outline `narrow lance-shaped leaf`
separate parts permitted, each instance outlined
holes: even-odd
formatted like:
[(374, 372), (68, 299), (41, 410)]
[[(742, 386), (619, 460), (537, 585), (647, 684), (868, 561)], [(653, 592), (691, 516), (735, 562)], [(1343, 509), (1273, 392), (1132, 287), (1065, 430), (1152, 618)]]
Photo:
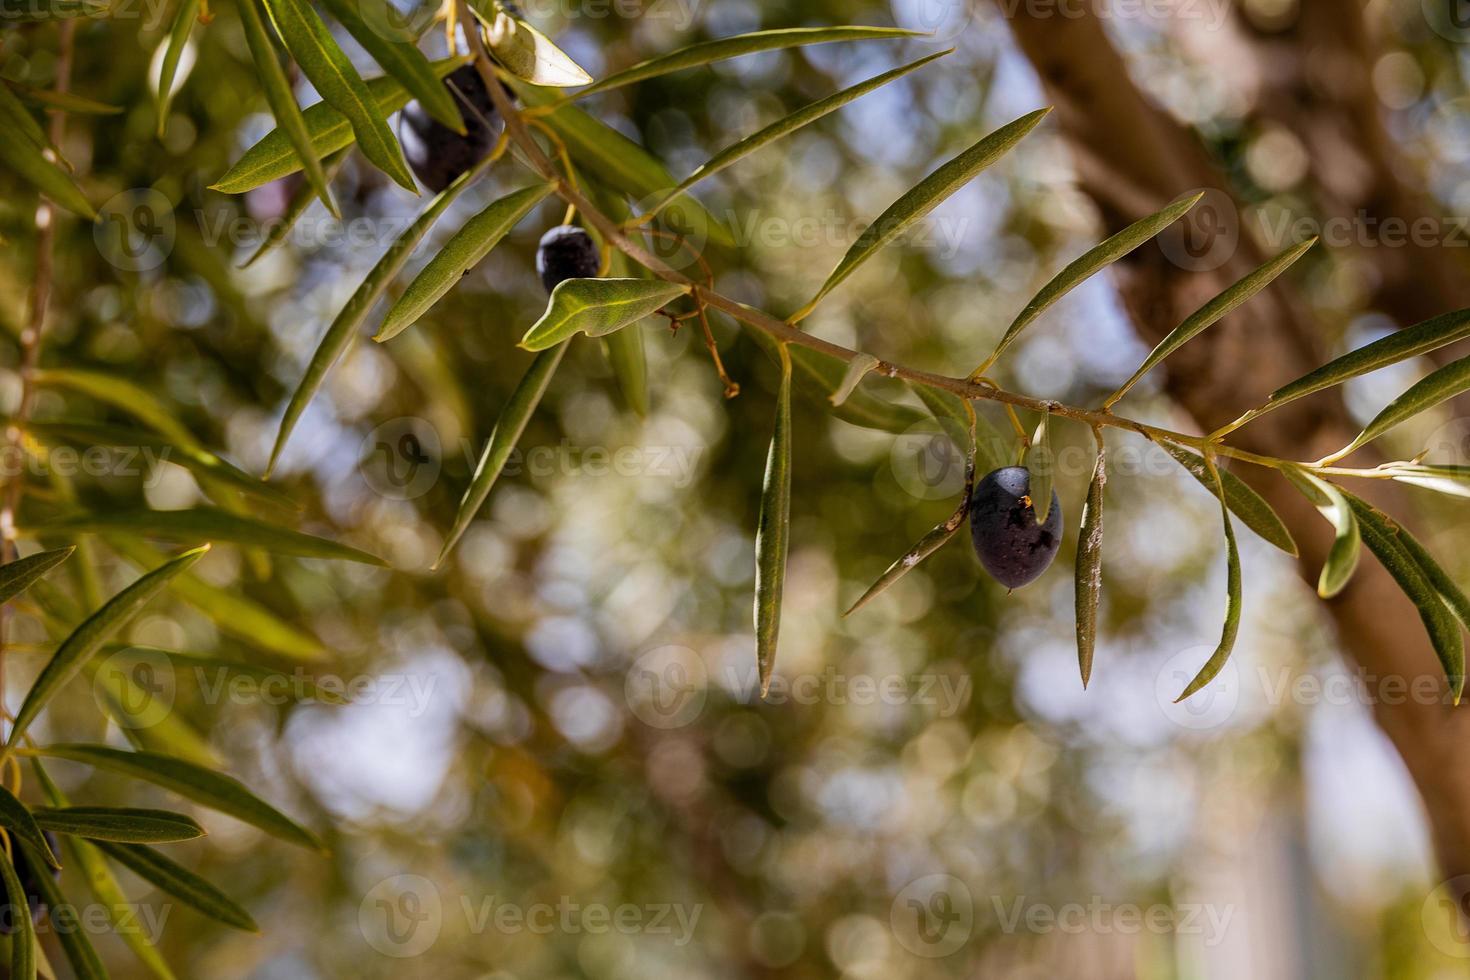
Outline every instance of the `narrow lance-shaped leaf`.
[[(199, 609), (223, 631), (260, 649), (296, 660), (317, 661), (325, 658), (325, 650), (320, 641), (261, 605), (235, 591), (215, 586), (190, 573), (184, 573), (173, 580), (172, 591), (177, 597)], [(158, 551), (136, 538), (114, 534), (106, 539), (110, 547), (144, 569), (157, 568), (165, 559)]]
[(575, 94), (575, 99), (678, 71), (713, 63), (748, 54), (823, 43), (872, 39), (894, 39), (917, 36), (917, 32), (892, 28), (853, 26), (780, 29), (755, 32), (702, 42), (659, 56), (610, 75)]
[(137, 928), (135, 910), (137, 906), (122, 890), (107, 864), (95, 846), (81, 839), (69, 838), (66, 843), (67, 850), (82, 868), (91, 890), (106, 913), (113, 930), (121, 937), (141, 963), (160, 980), (176, 980), (174, 974), (144, 930)]
[[(1298, 556), (1298, 549), (1289, 531), (1268, 503), (1238, 477), (1226, 470), (1219, 470), (1219, 476), (1224, 485), (1225, 500), (1231, 511), (1250, 529), (1269, 543), (1293, 557)], [(1213, 491), (1214, 482), (1202, 457), (1182, 447), (1169, 443), (1162, 443), (1167, 452), (1203, 485)]]
[[(1455, 617), (1464, 626), (1470, 629), (1470, 599), (1433, 556), (1415, 537), (1391, 519), (1384, 518), (1385, 524), (1419, 566), (1432, 586)], [(1463, 676), (1459, 676), (1454, 696), (1458, 699), (1463, 685)], [(1456, 683), (1456, 677), (1450, 676), (1451, 683)]]
[(313, 558), (354, 561), (381, 566), (386, 564), (382, 559), (349, 546), (210, 507), (166, 511), (110, 509), (104, 512), (72, 514), (25, 525), (24, 530), (35, 533), (75, 534), (93, 533), (106, 534), (123, 533), (185, 543), (208, 542), (226, 542), (261, 548), (273, 553)]
[(564, 342), (537, 355), (502, 410), (469, 486), (460, 503), (453, 526), (433, 567), (439, 568), (482, 506), (540, 401), (566, 350), (568, 343)]
[(418, 192), (399, 145), (374, 97), (315, 10), (304, 0), (264, 0), (279, 35), (296, 62), (327, 103), (343, 114), (350, 123), (356, 142), (368, 159), (397, 183), (413, 193)]
[[(562, 142), (576, 166), (636, 201), (657, 200), (677, 183), (661, 162), (637, 142), (573, 105), (561, 104), (545, 110), (559, 100), (558, 90), (542, 88), (512, 79), (512, 88), (527, 106), (545, 111), (539, 118)], [(698, 243), (709, 242), (729, 247), (735, 244), (734, 234), (689, 194), (679, 196), (678, 206), (665, 213), (663, 219), (668, 226)]]
[(44, 387), (61, 388), (76, 391), (123, 411), (154, 429), (178, 446), (191, 450), (202, 449), (201, 444), (185, 426), (175, 418), (172, 409), (153, 392), (130, 380), (103, 372), (71, 368), (52, 368), (39, 370), (34, 376), (35, 383)]
[(205, 832), (191, 816), (158, 809), (96, 806), (71, 806), (58, 808), (37, 808), (34, 812), (36, 822), (41, 829), (92, 839), (134, 843), (163, 843), (190, 840), (203, 836)]
[[(298, 222), (318, 198), (310, 184), (305, 184), (295, 190), (282, 215), (270, 223), (268, 232), (253, 252), (238, 266), (242, 269), (248, 268), (287, 239)], [(322, 162), (327, 182), (334, 180), (348, 157), (351, 148), (336, 151)]]
[(178, 66), (201, 8), (201, 0), (179, 0), (173, 19), (167, 44), (161, 63), (158, 85), (158, 114), (156, 134), (161, 140), (164, 135), (174, 94), (174, 82)]
[(1329, 463), (1346, 456), (1408, 419), (1470, 389), (1470, 357), (1465, 357), (1440, 367), (1413, 385), (1380, 412), (1347, 446), (1325, 458), (1322, 463)]
[(1089, 683), (1094, 657), (1102, 575), (1103, 509), (1106, 480), (1106, 450), (1099, 434), (1097, 457), (1082, 514), (1075, 570), (1075, 613), (1079, 667), (1084, 690)]
[(1384, 467), (1394, 481), (1459, 497), (1470, 497), (1470, 467), (1448, 464), (1398, 463)]
[(1032, 436), (1026, 454), (1026, 465), (1030, 472), (1030, 495), (1036, 522), (1043, 525), (1049, 515), (1052, 502), (1055, 468), (1055, 458), (1050, 441), (1050, 414), (1043, 414)]
[(1031, 112), (991, 133), (931, 173), (891, 205), (862, 233), (808, 304), (791, 319), (799, 320), (812, 310), (828, 293), (847, 278), (865, 261), (904, 232), (1008, 151), (1035, 127), (1051, 110), (1047, 108)]
[(333, 197), (321, 163), (321, 155), (324, 151), (317, 147), (266, 30), (259, 6), (261, 0), (240, 0), (237, 8), (258, 77), (279, 129), (294, 152), (297, 164), (293, 169), (304, 169), (308, 181), (333, 216), (341, 216)]
[[(0, 166), (11, 171), (58, 205), (78, 215), (94, 221), (98, 218), (96, 210), (69, 176), (45, 157), (43, 149), (29, 139), (19, 138), (12, 132), (0, 140)], [(14, 100), (7, 87), (0, 85), (0, 99)]]
[(726, 169), (752, 153), (818, 120), (857, 99), (952, 52), (952, 48), (928, 56), (871, 78), (804, 107), (725, 148), (699, 167), (644, 213), (657, 213), (665, 203), (674, 199), (701, 181)]
[[(302, 170), (302, 156), (281, 126), (268, 133), (246, 151), (210, 189), (230, 194), (239, 194)], [(301, 112), (313, 156), (320, 158), (352, 145), (354, 138), (350, 123), (342, 114), (325, 102), (318, 102)], [(386, 116), (402, 108), (409, 101), (409, 95), (400, 82), (390, 76), (380, 76), (366, 82), (368, 90), (375, 100), (380, 113)], [(433, 61), (430, 66), (435, 76), (441, 79), (468, 60), (463, 56)]]
[[(87, 930), (79, 915), (79, 904), (71, 901), (61, 892), (59, 884), (48, 874), (36, 874), (32, 879), (42, 903), (46, 906), (53, 932), (78, 980), (108, 980), (108, 974), (87, 935)], [(29, 856), (34, 860), (38, 859), (33, 851)]]
[(15, 930), (10, 938), (11, 955), (9, 976), (15, 980), (35, 980), (37, 974), (35, 952), (36, 935), (25, 890), (9, 855), (0, 854), (0, 873), (10, 911), (8, 918)]
[(600, 337), (629, 326), (656, 312), (670, 302), (689, 293), (691, 286), (648, 279), (589, 279), (575, 278), (562, 281), (553, 290), (546, 311), (521, 340), (519, 346), (530, 351), (540, 351), (562, 342), (579, 333)]
[(488, 158), (458, 178), (430, 201), (423, 211), (387, 250), (365, 277), (326, 330), (284, 412), (266, 471), (266, 479), (272, 475), (289, 438), (306, 407), (324, 382), (328, 372), (345, 351), (362, 323), (436, 221), (489, 164)]
[(230, 776), (178, 759), (152, 752), (131, 752), (102, 745), (76, 744), (56, 744), (37, 748), (36, 752), (45, 757), (69, 760), (108, 770), (155, 784), (210, 808), (238, 819), (283, 840), (314, 850), (322, 850), (322, 844), (314, 835), (251, 793), (242, 783)]
[(52, 89), (37, 89), (10, 83), (12, 87), (20, 99), (28, 103), (48, 108), (55, 108), (68, 113), (88, 115), (115, 115), (124, 111), (122, 106), (106, 103), (70, 92), (63, 92)]
[(765, 469), (756, 541), (756, 565), (754, 615), (761, 697), (768, 693), (777, 646), (790, 533), (791, 457), (792, 453), (790, 398), (792, 366), (785, 344), (781, 348), (781, 376), (777, 399), (775, 424)]
[(388, 312), (374, 340), (380, 342), (390, 339), (415, 322), (491, 251), (517, 223), (550, 193), (551, 184), (536, 184), (514, 192), (494, 202), (469, 220), (445, 244), (411, 282)]
[(1464, 651), (1460, 623), (1411, 551), (1407, 548), (1398, 528), (1387, 521), (1384, 516), (1359, 498), (1344, 492), (1358, 522), (1363, 541), (1416, 607), (1457, 703), (1464, 685)]
[(1317, 590), (1320, 598), (1331, 598), (1341, 592), (1353, 575), (1359, 561), (1361, 536), (1356, 518), (1345, 496), (1334, 484), (1294, 467), (1287, 467), (1282, 471), (1287, 477), (1334, 527), (1335, 538), (1319, 574)]
[(1174, 202), (1163, 209), (1132, 224), (1090, 249), (1058, 272), (1026, 305), (1014, 319), (989, 357), (972, 373), (972, 377), (982, 376), (1028, 325), (1047, 309), (1078, 285), (1106, 266), (1117, 261), (1156, 236), (1186, 213), (1204, 196), (1200, 193)]
[(1259, 415), (1299, 398), (1336, 385), (1353, 378), (1418, 355), (1426, 353), (1470, 336), (1470, 308), (1444, 314), (1403, 329), (1341, 356), (1273, 392), (1264, 407), (1250, 414)]
[(23, 592), (33, 583), (51, 569), (72, 555), (75, 549), (72, 545), (64, 548), (44, 551), (0, 565), (0, 603), (6, 602)]
[(1233, 311), (1271, 283), (1316, 243), (1318, 238), (1314, 237), (1285, 251), (1257, 268), (1210, 300), (1173, 330), (1153, 349), (1133, 375), (1104, 402), (1105, 408), (1117, 402), (1145, 375), (1183, 345)]
[(920, 563), (936, 552), (949, 541), (963, 524), (969, 505), (969, 495), (967, 491), (956, 510), (948, 519), (925, 534), (902, 556), (891, 564), (880, 576), (843, 615), (850, 616), (879, 596)]
[(0, 826), (16, 840), (27, 844), (39, 854), (47, 866), (54, 869), (61, 869), (61, 863), (42, 833), (32, 812), (7, 788), (0, 784)]
[(1213, 680), (1224, 667), (1232, 652), (1242, 619), (1242, 573), (1239, 552), (1227, 502), (1224, 484), (1216, 467), (1210, 466), (1215, 481), (1215, 489), (1221, 505), (1227, 554), (1227, 609), (1221, 639), (1216, 649), (1196, 676), (1176, 699), (1176, 703), (1183, 701)]
[(185, 553), (143, 576), (115, 595), (83, 622), (62, 643), (40, 673), (18, 710), (6, 747), (18, 744), (33, 720), (62, 686), (79, 672), (84, 664), (106, 640), (133, 618), (145, 604), (161, 592), (173, 578), (193, 565), (209, 550), (209, 545)]
[(360, 5), (352, 0), (322, 0), (323, 5), (331, 15), (372, 57), (387, 74), (397, 79), (433, 118), (456, 132), (463, 133), (465, 128), (459, 109), (447, 88), (439, 81), (427, 57), (407, 39), (389, 37), (380, 25), (369, 25), (359, 13)]
[(558, 88), (583, 85), (591, 81), (591, 76), (544, 35), (528, 23), (512, 15), (492, 0), (470, 0), (471, 10), (483, 25), (484, 39), (497, 61), (512, 74), (534, 84)]
[(153, 849), (140, 844), (118, 843), (99, 841), (95, 845), (104, 855), (127, 868), (162, 891), (178, 899), (203, 914), (232, 927), (247, 932), (260, 932), (259, 927), (244, 908), (205, 879)]

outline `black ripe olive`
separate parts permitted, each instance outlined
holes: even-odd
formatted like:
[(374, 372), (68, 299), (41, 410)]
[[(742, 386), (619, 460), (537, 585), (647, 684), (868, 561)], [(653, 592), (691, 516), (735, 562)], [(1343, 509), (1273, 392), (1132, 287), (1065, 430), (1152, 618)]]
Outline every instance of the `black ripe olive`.
[(981, 563), (1000, 583), (1012, 589), (1028, 584), (1041, 575), (1053, 561), (1060, 546), (1062, 517), (1059, 499), (1054, 490), (1046, 522), (1038, 525), (1034, 506), (1029, 495), (1031, 475), (1025, 467), (1013, 466), (996, 470), (985, 476), (974, 488), (969, 515), (973, 545)]
[(465, 65), (450, 73), (443, 81), (452, 94), (466, 128), (463, 136), (433, 118), (417, 101), (410, 102), (400, 113), (399, 135), (406, 160), (421, 183), (432, 192), (441, 191), (461, 175), (472, 168), (490, 153), (503, 128), (503, 124), (481, 76), (474, 65)]
[[(16, 873), (25, 895), (29, 914), (34, 922), (38, 922), (46, 909), (39, 882), (39, 875), (50, 874), (54, 880), (59, 880), (60, 872), (39, 863), (28, 849), (12, 841), (13, 862)], [(20, 912), (7, 898), (0, 910), (0, 934), (9, 935), (15, 932), (16, 925), (15, 917)], [(56, 836), (49, 831), (42, 831), (53, 852), (60, 851)]]
[(551, 292), (561, 281), (573, 278), (592, 278), (597, 276), (601, 263), (599, 251), (589, 234), (581, 228), (573, 225), (561, 225), (548, 230), (540, 240), (536, 260), (537, 271), (546, 289)]

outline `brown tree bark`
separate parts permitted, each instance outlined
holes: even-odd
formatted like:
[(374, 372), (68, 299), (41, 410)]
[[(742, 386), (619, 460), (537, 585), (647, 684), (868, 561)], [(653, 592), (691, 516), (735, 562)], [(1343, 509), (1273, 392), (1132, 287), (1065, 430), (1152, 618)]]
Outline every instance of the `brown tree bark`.
[[(1240, 227), (1225, 181), (1193, 134), (1141, 94), (1099, 20), (1083, 5), (1073, 5), (1065, 17), (1039, 6), (998, 3), (1022, 50), (1030, 60), (1057, 109), (1054, 118), (1074, 148), (1080, 182), (1100, 208), (1109, 234), (1184, 193), (1206, 188), (1215, 191), (1188, 218), (1192, 252), (1178, 237), (1141, 248), (1117, 267), (1122, 292), (1141, 338), (1152, 345), (1205, 300), (1265, 259)], [(1350, 587), (1323, 607), (1333, 619), (1344, 655), (1366, 676), (1365, 690), (1377, 693), (1372, 713), (1401, 756), (1422, 797), (1437, 855), (1446, 877), (1470, 873), (1470, 770), (1459, 761), (1470, 734), (1470, 711), (1451, 711), (1446, 698), (1397, 698), (1385, 683), (1403, 683), (1412, 691), (1443, 677), (1416, 611), (1377, 562), (1366, 554)], [(1246, 306), (1172, 356), (1167, 365), (1167, 393), (1207, 432), (1263, 402), (1272, 389), (1324, 363), (1318, 326), (1281, 280)], [(1268, 415), (1232, 434), (1230, 442), (1251, 450), (1289, 459), (1313, 459), (1347, 443), (1355, 432), (1335, 392), (1325, 392)], [(1332, 538), (1328, 526), (1291, 486), (1265, 469), (1242, 467), (1237, 469), (1276, 509), (1301, 545), (1301, 575), (1314, 582)], [(1397, 516), (1411, 509), (1400, 488), (1385, 481), (1355, 481), (1354, 491)], [(1213, 269), (1189, 258), (1233, 233), (1237, 240), (1229, 259)], [(1343, 19), (1357, 17), (1357, 10), (1336, 0), (1321, 0)]]

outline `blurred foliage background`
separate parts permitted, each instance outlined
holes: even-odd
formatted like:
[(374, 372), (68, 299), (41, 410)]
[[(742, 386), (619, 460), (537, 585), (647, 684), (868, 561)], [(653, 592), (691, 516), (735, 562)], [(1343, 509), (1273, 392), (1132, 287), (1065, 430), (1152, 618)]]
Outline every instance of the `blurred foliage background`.
[[(233, 773), (327, 835), (331, 858), (306, 856), (210, 813), (210, 838), (179, 850), (253, 910), (264, 935), (243, 936), (176, 909), (161, 944), (181, 976), (218, 978), (1069, 977), (1427, 978), (1459, 974), (1462, 946), (1433, 895), (1434, 874), (1412, 787), (1356, 697), (1302, 694), (1302, 678), (1351, 686), (1315, 599), (1284, 558), (1244, 531), (1248, 616), (1232, 669), (1196, 704), (1173, 707), (1172, 696), (1214, 645), (1225, 589), (1216, 503), (1159, 449), (1112, 434), (1103, 636), (1091, 690), (1079, 690), (1072, 644), (1071, 530), (1058, 565), (1035, 585), (1007, 597), (957, 540), (852, 619), (841, 613), (886, 565), (954, 508), (956, 470), (927, 422), (900, 436), (848, 426), (810, 398), (797, 399), (792, 554), (775, 698), (758, 703), (751, 631), (752, 544), (777, 373), (765, 352), (728, 321), (713, 326), (740, 396), (727, 402), (696, 332), (644, 322), (653, 400), (646, 418), (627, 410), (599, 342), (575, 342), (507, 474), (445, 570), (428, 573), (485, 437), (530, 357), (513, 345), (546, 302), (533, 270), (534, 243), (561, 213), (548, 201), (413, 330), (385, 345), (357, 342), (302, 421), (275, 482), (304, 506), (299, 525), (387, 557), (393, 570), (214, 550), (198, 577), (271, 610), (321, 642), (309, 674), (378, 680), (349, 706), (222, 697), (181, 674), (174, 704)], [(119, 270), (84, 222), (62, 218), (44, 364), (91, 367), (129, 378), (173, 404), (188, 430), (250, 472), (263, 470), (283, 405), (329, 320), (419, 203), (353, 156), (336, 182), (346, 229), (314, 205), (289, 242), (247, 270), (236, 268), (295, 188), (290, 179), (234, 199), (205, 189), (270, 123), (231, 4), (195, 35), (164, 138), (156, 139), (153, 77), (168, 11), (143, 5), (77, 24), (74, 90), (125, 111), (69, 120), (64, 149), (94, 201), (148, 187), (173, 204), (175, 240), (154, 269)], [(942, 159), (1045, 100), (995, 8), (919, 1), (654, 0), (634, 5), (544, 4), (526, 13), (595, 76), (693, 40), (767, 27), (865, 22), (934, 30), (936, 39), (832, 45), (741, 59), (597, 96), (587, 107), (653, 150), (681, 177), (718, 149), (800, 104), (947, 44), (956, 52), (703, 184), (700, 198), (736, 228), (739, 249), (708, 249), (722, 292), (782, 314), (801, 305), (866, 221)], [(931, 216), (921, 237), (884, 252), (806, 322), (813, 333), (921, 368), (962, 375), (987, 352), (1013, 314), (1058, 267), (1099, 238), (1097, 216), (1073, 183), (1067, 147), (1046, 126)], [(1310, 209), (1301, 142), (1287, 129), (1247, 121), (1250, 81), (1219, 64), (1233, 26), (1164, 7), (1108, 23), (1140, 86), (1198, 129), (1263, 211)], [(1377, 5), (1386, 53), (1374, 81), (1389, 125), (1448, 214), (1466, 200), (1465, 55), (1407, 2)], [(1006, 386), (1076, 404), (1095, 404), (1144, 355), (1104, 275), (1059, 303), (998, 372)], [(0, 197), (1, 397), (15, 403), (17, 337), (32, 267), (34, 197), (14, 184)], [(171, 596), (132, 627), (131, 642), (297, 667)], [(1370, 337), (1351, 262), (1317, 249), (1297, 274), (1304, 294), (1344, 336)], [(201, 499), (191, 476), (169, 465), (139, 478), (78, 478), (76, 492), (92, 507), (184, 507)], [(39, 88), (55, 79), (56, 23), (0, 29), (0, 76)], [(1059, 424), (1062, 505), (1074, 529), (1091, 462), (1089, 432)], [(46, 737), (110, 738), (81, 684), (45, 722)], [(526, 175), (506, 160), (442, 221), (431, 242)], [(75, 799), (155, 796), (58, 762), (54, 770)], [(430, 475), (405, 490), (383, 474), (403, 433), (419, 439)], [(45, 389), (36, 416), (127, 418), (73, 393)], [(1262, 32), (1290, 22), (1292, 0), (1250, 0), (1240, 10)], [(109, 592), (135, 575), (133, 564), (97, 544)], [(1403, 386), (1400, 374), (1353, 389), (1366, 411)], [(597, 928), (592, 907), (637, 907), (635, 928)], [(40, 660), (14, 653), (9, 662), (11, 709)], [(572, 905), (549, 930), (514, 924), (516, 911)], [(910, 901), (939, 916), (949, 955), (922, 935)], [(1146, 418), (1188, 426), (1162, 397), (1139, 389)], [(119, 976), (140, 975), (117, 940), (96, 940)], [(874, 393), (919, 408), (899, 385), (874, 379)], [(40, 641), (40, 625), (20, 613), (12, 639)], [(162, 908), (167, 902), (130, 877), (129, 893)], [(671, 710), (657, 684), (687, 681)]]

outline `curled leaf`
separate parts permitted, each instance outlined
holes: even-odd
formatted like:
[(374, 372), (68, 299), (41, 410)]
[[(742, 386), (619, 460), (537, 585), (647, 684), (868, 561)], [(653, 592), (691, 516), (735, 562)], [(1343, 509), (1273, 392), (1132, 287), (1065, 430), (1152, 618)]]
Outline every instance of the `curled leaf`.
[(1220, 478), (1222, 474), (1211, 462), (1206, 462), (1214, 479), (1216, 494), (1220, 501), (1227, 552), (1227, 608), (1221, 639), (1215, 650), (1196, 676), (1176, 699), (1176, 703), (1181, 702), (1204, 687), (1220, 673), (1231, 655), (1237, 637), (1242, 616), (1242, 572), (1239, 552), (1227, 502), (1225, 486)]
[(521, 340), (519, 346), (530, 351), (541, 351), (558, 344), (579, 333), (595, 337), (604, 336), (636, 323), (676, 299), (689, 293), (691, 286), (650, 279), (574, 279), (563, 280), (552, 292), (547, 309)]
[(1037, 524), (1044, 524), (1050, 513), (1052, 501), (1056, 463), (1050, 440), (1049, 414), (1043, 414), (1032, 436), (1025, 457), (1025, 465), (1030, 471), (1030, 494)]
[(470, 5), (475, 16), (482, 22), (485, 41), (499, 63), (514, 75), (534, 84), (556, 88), (584, 85), (592, 81), (592, 77), (544, 35), (528, 23), (510, 14), (499, 5), (483, 0), (473, 0)]
[(1093, 472), (1082, 514), (1075, 571), (1075, 615), (1079, 665), (1083, 687), (1089, 684), (1095, 650), (1097, 622), (1101, 588), (1104, 490), (1106, 482), (1106, 451), (1099, 435), (1098, 449)]
[(785, 344), (781, 348), (781, 378), (777, 401), (774, 431), (768, 454), (764, 476), (756, 541), (756, 565), (754, 617), (761, 696), (768, 694), (778, 638), (790, 532), (791, 456), (791, 423), (790, 400), (792, 365)]

